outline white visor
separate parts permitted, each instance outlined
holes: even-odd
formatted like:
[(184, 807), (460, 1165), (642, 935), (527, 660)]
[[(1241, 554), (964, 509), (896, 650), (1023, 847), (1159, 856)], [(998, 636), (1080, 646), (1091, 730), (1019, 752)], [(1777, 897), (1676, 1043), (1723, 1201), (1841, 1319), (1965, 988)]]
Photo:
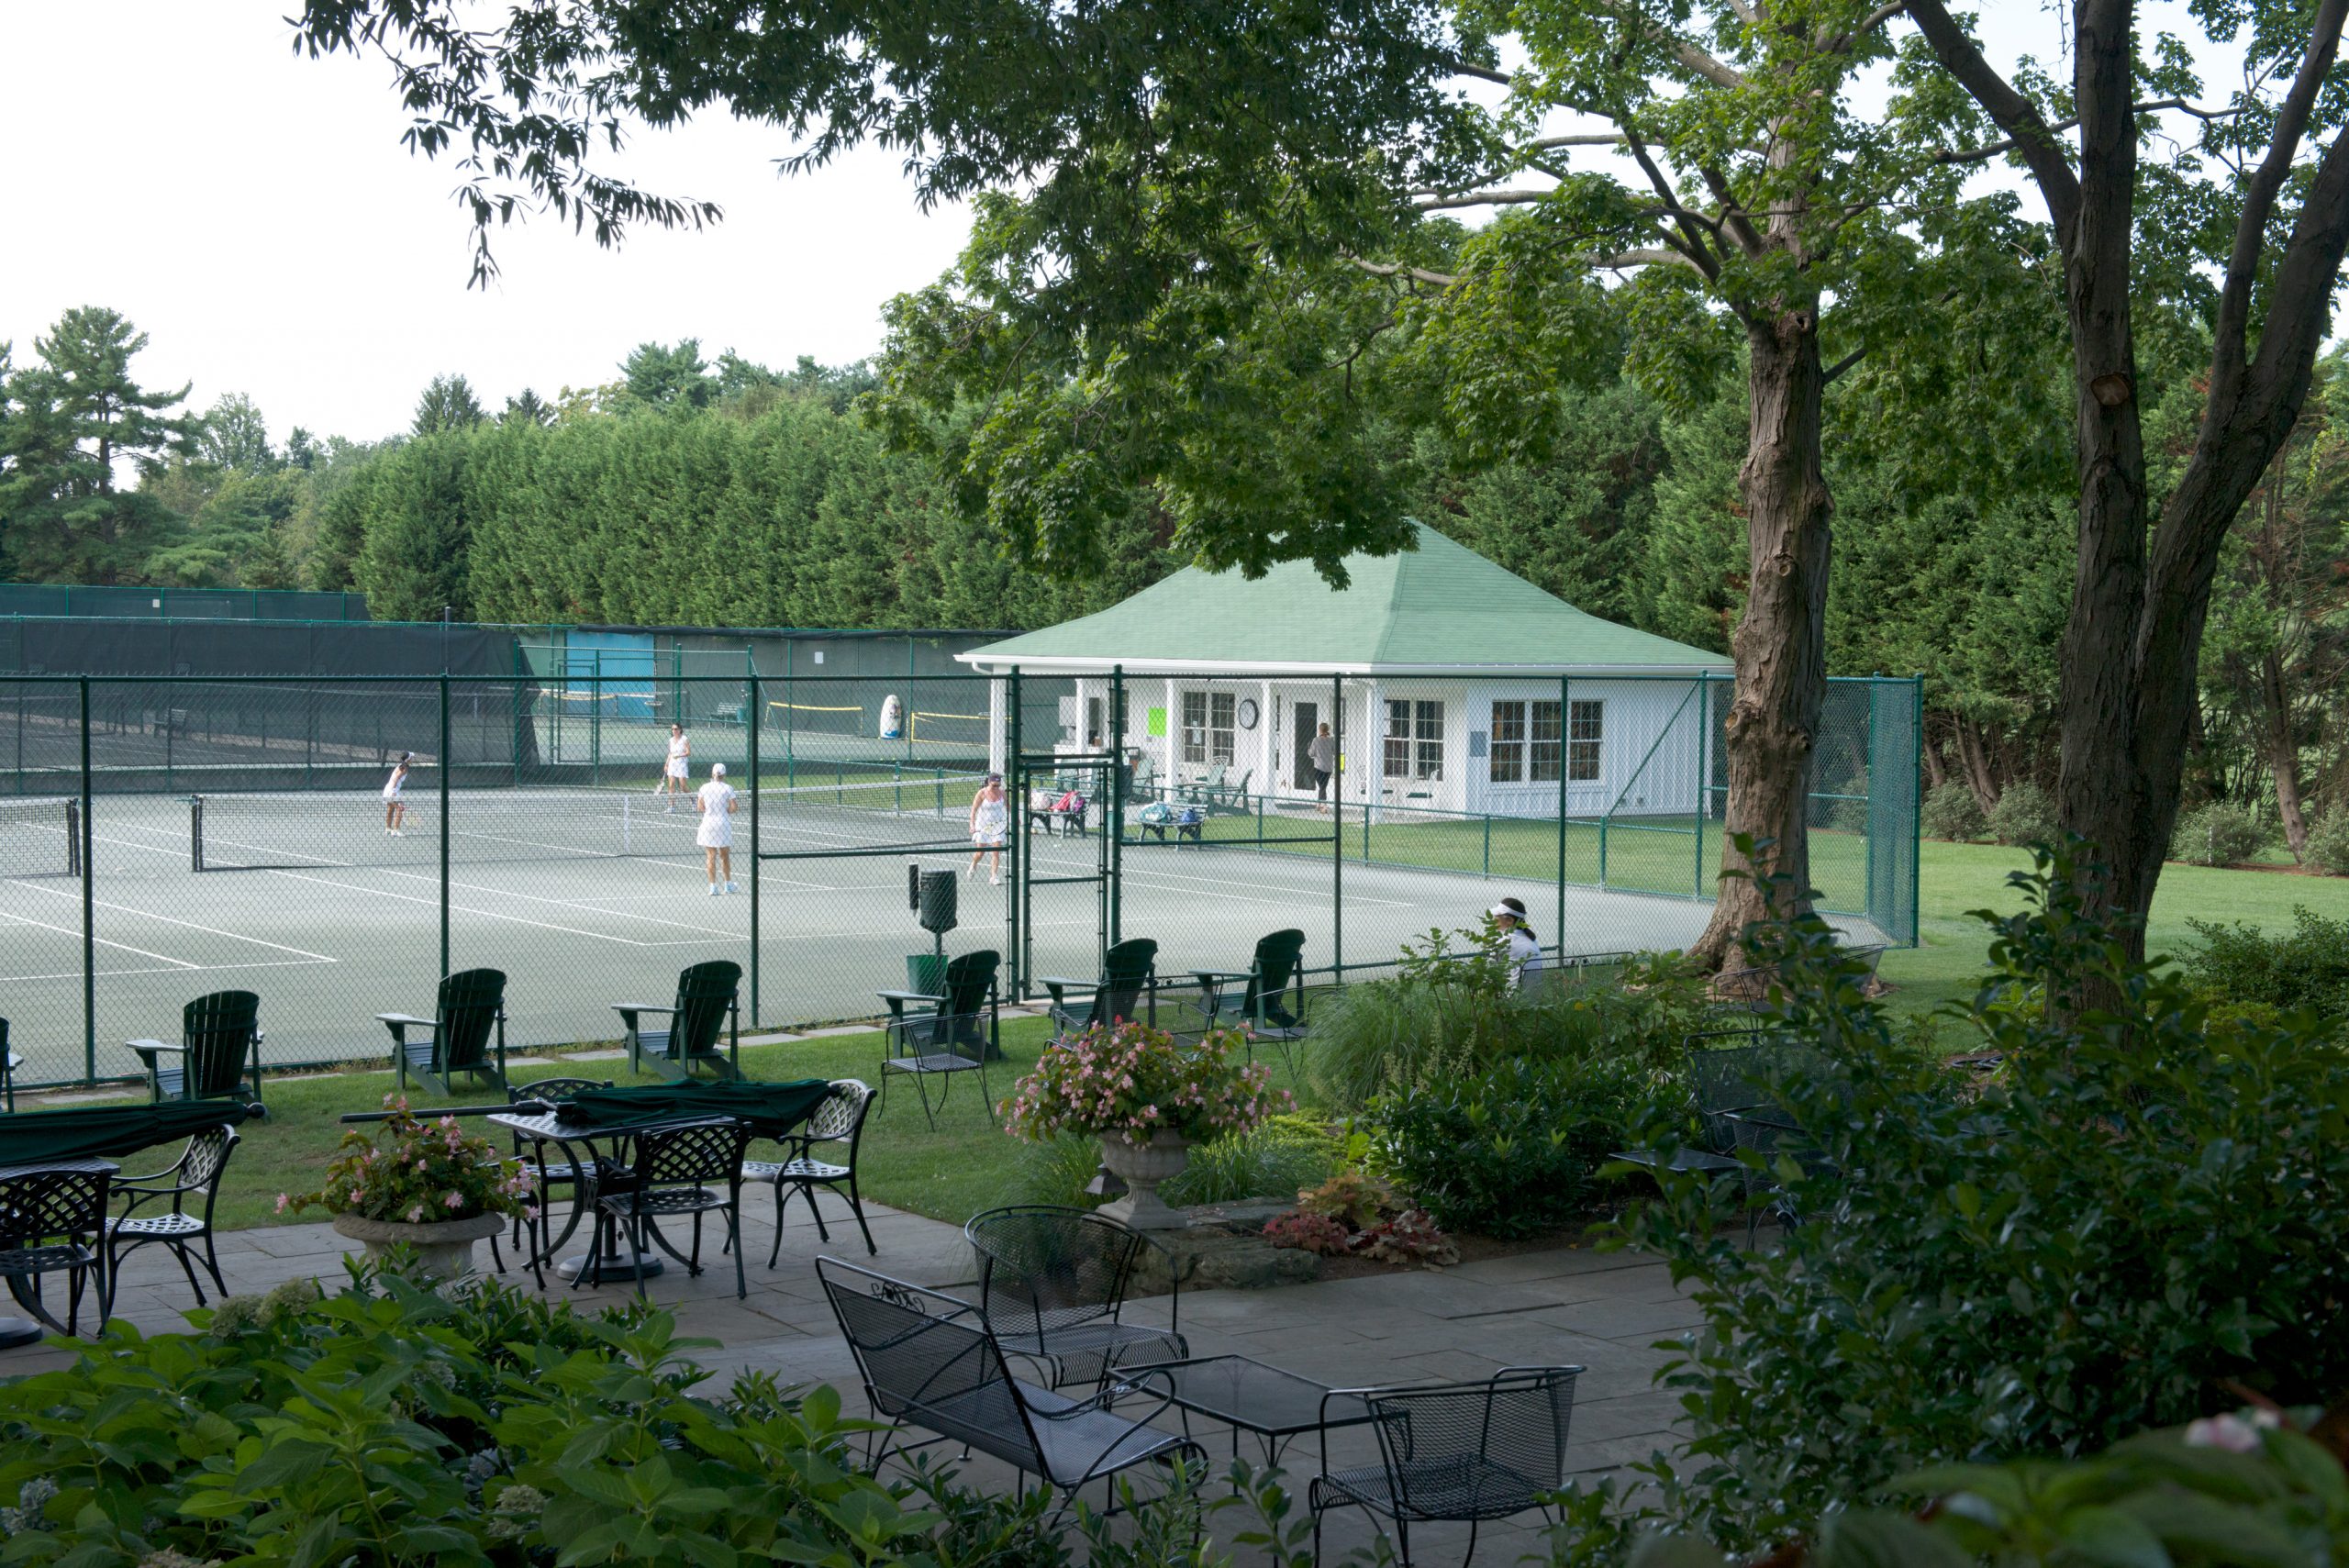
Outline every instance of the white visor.
[(711, 776), (715, 778), (721, 778), (726, 776), (727, 771), (725, 764), (721, 763), (717, 763), (712, 766)]

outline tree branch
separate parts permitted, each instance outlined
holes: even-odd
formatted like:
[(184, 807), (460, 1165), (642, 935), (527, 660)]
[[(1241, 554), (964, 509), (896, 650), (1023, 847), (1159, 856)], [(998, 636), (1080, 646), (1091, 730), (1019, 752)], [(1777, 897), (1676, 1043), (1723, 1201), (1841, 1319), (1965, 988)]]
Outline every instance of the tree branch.
[(1442, 63), (1453, 74), (1506, 85), (1513, 85), (1515, 79), (1511, 74), (1456, 59), (1448, 59)]
[(1414, 202), (1415, 210), (1426, 212), (1487, 206), (1525, 205), (1538, 202), (1554, 194), (1548, 190), (1520, 188), (1448, 195), (1431, 195)]
[(1675, 217), (1686, 243), (1684, 250), (1709, 280), (1718, 280), (1720, 266), (1702, 236), (1688, 217), (1671, 185), (1655, 164), (1637, 134), (1626, 126), (1626, 146), (1649, 179), (1667, 210)]
[(1457, 274), (1443, 273), (1400, 263), (1385, 264), (1373, 262), (1358, 257), (1349, 256), (1344, 259), (1352, 265), (1369, 274), (1381, 277), (1399, 277), (1440, 287), (1447, 287), (1456, 284), (1460, 280)]
[(1721, 221), (1748, 255), (1760, 255), (1764, 248), (1762, 239), (1736, 201), (1725, 175), (1717, 167), (1708, 164), (1702, 172), (1707, 184), (1720, 206)]
[(1994, 69), (1940, 0), (1909, 0), (1906, 8), (1943, 66), (2009, 137), (2026, 160), (2060, 233), (2068, 235), (2078, 215), (2081, 185), (2041, 114)]
[(1594, 254), (1583, 258), (1590, 267), (1604, 270), (1622, 270), (1649, 265), (1677, 265), (1688, 267), (1709, 280), (1710, 273), (1693, 257), (1675, 247), (1631, 248), (1607, 254)]
[(1536, 139), (1527, 144), (1525, 150), (1531, 152), (1572, 146), (1623, 146), (1627, 139), (1621, 132), (1564, 135)]
[[(2206, 121), (2212, 121), (2235, 117), (2243, 111), (2238, 108), (2213, 110), (2200, 108), (2180, 98), (2172, 97), (2131, 105), (2132, 115), (2175, 109)], [(2018, 139), (2010, 137), (1978, 148), (1936, 154), (1932, 161), (1937, 164), (1951, 165), (1978, 161), (2013, 150), (2020, 144)], [(2047, 128), (2052, 133), (2067, 130), (2080, 124), (2077, 116), (2049, 123)]]
[[(1822, 376), (1822, 384), (1831, 384), (1863, 359), (1867, 351), (1865, 347), (1852, 351), (1825, 370)], [(1890, 8), (1896, 10), (1902, 8), (1897, 6)]]

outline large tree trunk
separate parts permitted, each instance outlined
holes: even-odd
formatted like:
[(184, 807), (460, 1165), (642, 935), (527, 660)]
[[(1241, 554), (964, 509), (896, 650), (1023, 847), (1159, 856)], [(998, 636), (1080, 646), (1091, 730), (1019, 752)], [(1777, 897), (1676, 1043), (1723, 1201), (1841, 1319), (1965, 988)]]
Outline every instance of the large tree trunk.
[[(1741, 473), (1741, 493), (1747, 511), (1750, 572), (1746, 606), (1732, 639), (1736, 695), (1723, 725), (1729, 792), (1722, 873), (1713, 916), (1694, 954), (1715, 965), (1732, 952), (1749, 923), (1809, 906), (1807, 809), (1813, 748), (1825, 691), (1824, 617), (1830, 554), (1831, 503), (1821, 467), (1821, 400), (1825, 381), (1818, 340), (1816, 306), (1807, 304), (1750, 317), (1749, 451)], [(1794, 897), (1773, 909), (1768, 877), (1783, 876)], [(1747, 834), (1756, 843), (1758, 865), (1738, 851), (1732, 840)]]
[(1996, 806), (2001, 789), (1992, 767), (1977, 724), (1961, 715), (1956, 721), (1960, 759), (1965, 772), (1967, 784), (1986, 816)]
[(2299, 751), (2294, 724), (2291, 695), (2280, 656), (2271, 650), (2263, 656), (2261, 671), (2262, 738), (2266, 759), (2274, 777), (2274, 788), (2280, 819), (2289, 850), (2297, 862), (2304, 857), (2308, 831), (2299, 776)]

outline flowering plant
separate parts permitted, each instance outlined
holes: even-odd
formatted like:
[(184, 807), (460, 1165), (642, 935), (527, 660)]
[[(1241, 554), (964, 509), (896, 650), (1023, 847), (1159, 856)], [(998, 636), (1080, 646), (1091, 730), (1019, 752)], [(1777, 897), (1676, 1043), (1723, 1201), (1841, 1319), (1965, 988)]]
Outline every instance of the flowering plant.
[(1008, 1104), (1007, 1131), (1036, 1142), (1066, 1133), (1145, 1144), (1159, 1131), (1196, 1140), (1248, 1131), (1293, 1102), (1287, 1092), (1271, 1088), (1269, 1066), (1235, 1060), (1246, 1049), (1246, 1037), (1239, 1030), (1210, 1030), (1196, 1046), (1178, 1043), (1172, 1034), (1136, 1022), (1094, 1027), (1066, 1046), (1047, 1051), (1034, 1071), (1019, 1084)]
[(488, 1140), (464, 1134), (452, 1116), (429, 1123), (410, 1115), (406, 1098), (387, 1095), (384, 1103), (392, 1112), (373, 1138), (355, 1130), (344, 1135), (318, 1192), (297, 1195), (280, 1194), (278, 1213), (320, 1207), (328, 1212), (379, 1221), (426, 1223), (462, 1219), (487, 1214), (520, 1214), (529, 1206), (532, 1183), (521, 1163), (503, 1156)]

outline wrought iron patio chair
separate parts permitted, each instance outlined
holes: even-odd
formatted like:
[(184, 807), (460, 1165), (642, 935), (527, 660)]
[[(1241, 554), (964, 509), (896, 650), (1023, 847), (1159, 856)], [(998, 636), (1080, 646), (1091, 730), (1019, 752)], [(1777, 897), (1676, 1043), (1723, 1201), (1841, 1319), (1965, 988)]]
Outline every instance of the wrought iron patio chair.
[(126, 1046), (141, 1059), (152, 1101), (235, 1098), (259, 1103), (262, 1097), (259, 1054), (262, 1034), (257, 1024), (259, 996), (249, 991), (222, 991), (194, 999), (184, 1007), (182, 1040), (176, 1044), (157, 1040), (131, 1040)]
[(884, 1105), (892, 1076), (911, 1076), (931, 1130), (936, 1119), (927, 1093), (930, 1077), (942, 1078), (939, 1108), (942, 1108), (955, 1074), (976, 1072), (983, 1099), (993, 1113), (985, 1068), (990, 1058), (1000, 1058), (999, 954), (991, 949), (960, 955), (947, 962), (941, 994), (888, 991), (878, 993), (891, 1013), (885, 1028), (885, 1052), (879, 1079)]
[[(507, 1088), (504, 994), (507, 977), (503, 972), (484, 968), (451, 973), (439, 984), (434, 1018), (391, 1013), (375, 1015), (390, 1030), (394, 1040), (393, 1060), (397, 1087), (404, 1092), (410, 1073), (441, 1094), (453, 1094), (452, 1081), (461, 1075), (490, 1081), (501, 1093)], [(422, 1039), (409, 1040), (410, 1030), (424, 1030)], [(495, 1062), (489, 1056), (494, 1040)]]
[[(65, 1335), (78, 1334), (81, 1306), (85, 1291), (95, 1298), (102, 1329), (113, 1295), (106, 1238), (111, 1173), (94, 1161), (63, 1165), (24, 1167), (0, 1173), (0, 1275), (19, 1305), (50, 1329)], [(42, 1298), (41, 1277), (57, 1272), (68, 1274), (67, 1318), (61, 1324)]]
[[(600, 1193), (597, 1202), (600, 1210), (626, 1229), (638, 1295), (644, 1296), (642, 1263), (649, 1240), (698, 1277), (703, 1215), (722, 1210), (728, 1222), (727, 1245), (736, 1260), (738, 1299), (748, 1296), (740, 1251), (740, 1221), (743, 1156), (751, 1135), (747, 1124), (730, 1118), (709, 1118), (648, 1127), (634, 1133), (632, 1159), (621, 1191)], [(660, 1229), (660, 1219), (688, 1217), (694, 1221), (691, 1255), (679, 1251)], [(581, 1284), (598, 1276), (598, 1262), (593, 1250), (576, 1277)]]
[[(829, 1244), (829, 1231), (816, 1202), (816, 1188), (827, 1188), (846, 1200), (872, 1256), (878, 1252), (863, 1211), (857, 1176), (857, 1161), (864, 1123), (874, 1106), (874, 1090), (858, 1079), (833, 1080), (830, 1093), (804, 1124), (782, 1141), (789, 1152), (781, 1162), (745, 1161), (741, 1166), (744, 1184), (769, 1184), (775, 1189), (775, 1232), (769, 1267), (774, 1268), (778, 1258), (786, 1202), (795, 1190), (804, 1196), (822, 1242)], [(845, 1164), (818, 1156), (818, 1145), (822, 1153), (845, 1155)]]
[(1712, 1030), (1687, 1037), (1684, 1045), (1692, 1106), (1704, 1130), (1706, 1145), (1714, 1154), (1732, 1154), (1738, 1145), (1733, 1129), (1723, 1118), (1727, 1114), (1770, 1105), (1773, 1084), (1798, 1075), (1815, 1075), (1828, 1072), (1828, 1061), (1816, 1048), (1792, 1036), (1753, 1029)]
[(1147, 1006), (1148, 1022), (1156, 1023), (1155, 940), (1136, 938), (1114, 944), (1105, 955), (1103, 975), (1097, 979), (1040, 977), (1050, 996), (1048, 1013), (1053, 1026), (1052, 1045), (1062, 1045), (1097, 1024), (1135, 1019), (1138, 1008)]
[(978, 1300), (991, 1331), (1007, 1352), (1038, 1365), (1052, 1388), (1104, 1381), (1118, 1365), (1182, 1360), (1189, 1351), (1179, 1328), (1179, 1297), (1170, 1278), (1168, 1328), (1161, 1329), (1121, 1321), (1124, 1306), (1145, 1249), (1154, 1245), (1145, 1234), (1080, 1208), (1040, 1205), (1008, 1207), (979, 1213), (964, 1229), (979, 1262)]
[(1801, 1204), (1776, 1169), (1780, 1157), (1790, 1158), (1808, 1182), (1834, 1177), (1833, 1162), (1810, 1134), (1777, 1108), (1766, 1106), (1723, 1113), (1723, 1119), (1731, 1128), (1746, 1184), (1747, 1243), (1750, 1250), (1756, 1242), (1759, 1223), (1765, 1210), (1783, 1230), (1801, 1221)]
[[(624, 1024), (624, 1039), (632, 1073), (649, 1071), (676, 1082), (693, 1076), (696, 1066), (705, 1068), (712, 1078), (739, 1080), (739, 994), (742, 967), (728, 960), (699, 962), (680, 972), (674, 1004), (664, 1006), (639, 1003), (612, 1004)], [(648, 1029), (640, 1026), (640, 1016), (666, 1017), (669, 1028)], [(725, 1051), (718, 1050), (721, 1031), (725, 1040)]]
[(4, 1103), (6, 1113), (13, 1114), (15, 1110), (15, 1073), (22, 1064), (22, 1059), (10, 1046), (9, 1020), (0, 1017), (0, 1103)]
[(227, 1296), (215, 1249), (214, 1209), (224, 1169), (240, 1139), (234, 1129), (224, 1125), (193, 1134), (174, 1164), (151, 1173), (113, 1179), (111, 1196), (128, 1198), (119, 1212), (108, 1220), (106, 1230), (106, 1273), (110, 1282), (118, 1277), (121, 1258), (142, 1246), (161, 1243), (170, 1249), (184, 1273), (200, 1307), (207, 1301), (194, 1267), (193, 1248), (201, 1242), (204, 1266), (222, 1296)]
[[(579, 1174), (569, 1162), (549, 1165), (542, 1162), (536, 1147), (517, 1133), (511, 1135), (512, 1157), (531, 1179), (532, 1206), (513, 1218), (512, 1242), (520, 1249), (527, 1228), (530, 1234), (529, 1256), (537, 1255), (539, 1229), (547, 1222), (547, 1207), (553, 1187), (570, 1188), (574, 1203)], [(553, 1076), (507, 1086), (508, 1105), (554, 1104), (571, 1097), (583, 1090), (611, 1089), (615, 1082), (577, 1076)], [(493, 1260), (501, 1273), (505, 1269), (495, 1238), (492, 1238)]]
[[(1172, 1404), (1162, 1395), (1138, 1415), (1112, 1409), (1113, 1397), (1131, 1401), (1132, 1389), (1105, 1389), (1082, 1402), (1018, 1379), (985, 1315), (965, 1302), (827, 1257), (817, 1260), (817, 1272), (857, 1365), (873, 1417), (897, 1426), (868, 1439), (868, 1464), (941, 1441), (956, 1442), (1012, 1466), (1021, 1489), (1031, 1475), (1061, 1498), (1054, 1523), (1086, 1485), (1178, 1455), (1204, 1464), (1205, 1451), (1188, 1439), (1148, 1424)], [(923, 1442), (907, 1443), (897, 1433), (905, 1426), (938, 1434)]]
[(1199, 984), (1198, 996), (1185, 1003), (1201, 1031), (1218, 1028), (1246, 1029), (1252, 1043), (1264, 1040), (1277, 1049), (1293, 1079), (1297, 1072), (1292, 1047), (1306, 1037), (1306, 1000), (1301, 957), (1306, 939), (1301, 929), (1271, 932), (1258, 940), (1248, 970), (1191, 972)]
[(1562, 1487), (1573, 1397), (1580, 1366), (1505, 1368), (1490, 1378), (1453, 1384), (1331, 1391), (1323, 1402), (1360, 1400), (1369, 1407), (1380, 1453), (1377, 1464), (1335, 1467), (1330, 1459), (1328, 1429), (1323, 1429), (1321, 1473), (1308, 1490), (1318, 1562), (1324, 1514), (1334, 1508), (1353, 1507), (1393, 1522), (1400, 1563), (1411, 1563), (1409, 1529), (1414, 1523), (1464, 1522), (1472, 1526), (1463, 1564), (1472, 1556), (1481, 1524), (1538, 1508), (1549, 1519), (1548, 1497)]

